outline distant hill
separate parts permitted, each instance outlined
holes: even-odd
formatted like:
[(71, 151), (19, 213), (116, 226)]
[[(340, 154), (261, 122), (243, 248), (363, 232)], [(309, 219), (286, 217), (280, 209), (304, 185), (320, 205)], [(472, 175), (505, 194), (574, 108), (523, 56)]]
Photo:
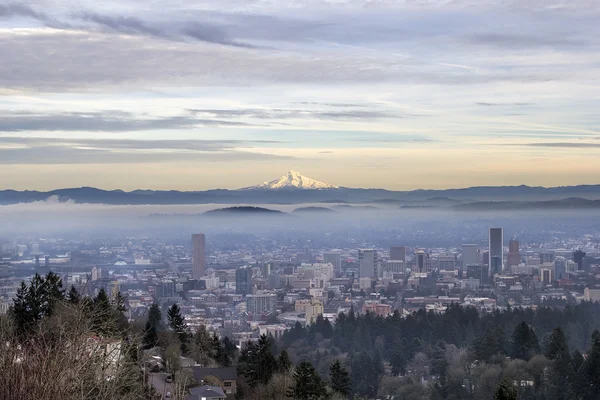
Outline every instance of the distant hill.
[(159, 205), (182, 204), (306, 204), (315, 203), (378, 204), (391, 206), (410, 205), (423, 205), (452, 206), (467, 203), (494, 202), (554, 201), (570, 198), (578, 198), (590, 200), (600, 199), (600, 185), (582, 185), (578, 186), (547, 188), (523, 186), (485, 187), (476, 187), (460, 189), (434, 190), (394, 191), (379, 189), (327, 188), (314, 189), (298, 188), (265, 189), (261, 188), (239, 190), (231, 190), (219, 189), (203, 191), (183, 191), (137, 190), (128, 192), (120, 190), (105, 190), (88, 187), (52, 190), (47, 192), (31, 191), (0, 190), (0, 205), (45, 201), (51, 197), (62, 201), (73, 201), (77, 203), (109, 204), (116, 205)]
[(336, 211), (332, 209), (324, 207), (320, 207), (313, 206), (309, 207), (305, 207), (297, 208), (292, 212), (295, 213), (335, 213)]
[(374, 206), (368, 205), (355, 205), (343, 204), (339, 204), (339, 205), (332, 206), (336, 209), (344, 210), (344, 209), (365, 210), (378, 210), (379, 208)]
[(262, 207), (241, 206), (235, 207), (222, 208), (208, 211), (202, 214), (208, 216), (213, 216), (236, 215), (261, 215), (265, 214), (270, 215), (284, 215), (286, 214), (278, 210), (267, 209)]
[(589, 210), (596, 209), (600, 210), (600, 200), (591, 200), (580, 198), (568, 198), (564, 199), (545, 201), (530, 201), (526, 202), (520, 201), (516, 201), (476, 202), (456, 205), (449, 208), (454, 210), (469, 211), (491, 211), (514, 210)]

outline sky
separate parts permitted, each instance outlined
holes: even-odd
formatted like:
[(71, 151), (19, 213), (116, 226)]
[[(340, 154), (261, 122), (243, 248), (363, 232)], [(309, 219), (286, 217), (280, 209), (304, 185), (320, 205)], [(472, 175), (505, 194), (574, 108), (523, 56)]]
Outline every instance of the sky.
[(593, 0), (126, 0), (117, 1), (73, 0), (38, 0), (31, 2), (4, 0), (0, 2), (0, 189), (37, 190), (87, 186), (109, 189), (162, 189), (195, 190), (244, 187), (276, 178), (291, 169), (315, 179), (340, 186), (399, 190), (497, 185), (553, 186), (600, 183), (600, 2)]

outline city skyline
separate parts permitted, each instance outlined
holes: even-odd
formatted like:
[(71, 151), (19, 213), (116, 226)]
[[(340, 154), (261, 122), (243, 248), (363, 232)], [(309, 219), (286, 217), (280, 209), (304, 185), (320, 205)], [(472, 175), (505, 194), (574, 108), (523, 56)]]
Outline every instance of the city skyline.
[(291, 169), (340, 186), (400, 190), (498, 185), (554, 186), (597, 183), (600, 149), (597, 112), (599, 29), (600, 4), (588, 1), (519, 1), (394, 2), (306, 0), (284, 5), (260, 1), (231, 1), (226, 9), (215, 0), (143, 3), (133, 0), (107, 5), (87, 0), (75, 3), (44, 0), (28, 6), (16, 1), (0, 6), (0, 51), (7, 57), (0, 67), (0, 176), (2, 188), (43, 190), (85, 186), (130, 190), (141, 188), (191, 190), (246, 187)]

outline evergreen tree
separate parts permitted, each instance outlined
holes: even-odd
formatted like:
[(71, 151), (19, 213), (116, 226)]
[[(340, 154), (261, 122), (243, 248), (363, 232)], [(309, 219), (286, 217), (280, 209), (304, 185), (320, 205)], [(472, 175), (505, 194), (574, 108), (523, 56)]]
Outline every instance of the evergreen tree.
[(227, 367), (231, 365), (231, 360), (226, 352), (224, 347), (221, 341), (215, 333), (212, 338), (211, 345), (212, 349), (211, 354), (212, 358), (222, 367)]
[(179, 339), (181, 343), (181, 349), (184, 355), (187, 351), (188, 330), (187, 325), (184, 318), (181, 313), (179, 306), (175, 303), (168, 311), (167, 318), (169, 323), (169, 327), (175, 332)]
[(286, 349), (282, 350), (278, 357), (277, 362), (277, 368), (279, 372), (284, 373), (289, 371), (292, 367), (292, 362), (286, 350), (284, 350)]
[(148, 316), (144, 332), (143, 343), (145, 349), (149, 349), (155, 347), (157, 344), (159, 339), (158, 334), (162, 329), (162, 316), (160, 308), (156, 303), (153, 303), (149, 309)]
[(600, 393), (600, 332), (594, 331), (592, 338), (592, 344), (591, 348), (588, 352), (588, 356), (581, 368), (583, 375), (583, 383), (582, 398), (586, 400), (597, 400)]
[(244, 348), (241, 353), (238, 362), (238, 374), (245, 377), (250, 387), (253, 388), (260, 384), (267, 384), (278, 368), (277, 361), (272, 351), (272, 339), (263, 334), (259, 339), (257, 343), (253, 343), (249, 342)]
[(326, 387), (324, 383), (319, 376), (311, 363), (307, 361), (303, 361), (295, 368), (294, 377), (295, 382), (292, 388), (288, 392), (288, 396), (294, 399), (303, 400), (316, 400), (326, 398), (327, 394)]
[(499, 385), (494, 394), (494, 400), (517, 400), (517, 391), (510, 381), (504, 379)]
[(539, 351), (539, 343), (534, 330), (526, 322), (522, 322), (516, 326), (512, 336), (512, 348), (510, 354), (512, 358), (518, 358), (527, 361)]
[(545, 356), (553, 362), (548, 375), (547, 396), (547, 400), (565, 400), (570, 398), (573, 373), (571, 369), (571, 360), (567, 340), (561, 328), (555, 328), (552, 332), (547, 342)]
[(116, 328), (115, 328), (113, 308), (109, 298), (104, 288), (101, 288), (96, 297), (93, 298), (91, 303), (92, 313), (92, 328), (97, 334), (104, 335), (109, 335), (115, 332)]
[(80, 303), (81, 299), (81, 297), (79, 293), (74, 286), (75, 285), (71, 285), (71, 287), (67, 295), (67, 301), (72, 304), (76, 305)]
[(349, 374), (345, 368), (344, 368), (339, 360), (337, 360), (331, 364), (329, 376), (330, 376), (330, 385), (333, 391), (338, 393), (346, 397), (350, 396), (352, 383)]
[(57, 302), (64, 300), (64, 291), (62, 288), (62, 281), (59, 276), (50, 271), (46, 276), (43, 277), (36, 273), (29, 285), (22, 282), (13, 301), (12, 315), (19, 334), (24, 337), (34, 330), (39, 321), (44, 317), (51, 315)]

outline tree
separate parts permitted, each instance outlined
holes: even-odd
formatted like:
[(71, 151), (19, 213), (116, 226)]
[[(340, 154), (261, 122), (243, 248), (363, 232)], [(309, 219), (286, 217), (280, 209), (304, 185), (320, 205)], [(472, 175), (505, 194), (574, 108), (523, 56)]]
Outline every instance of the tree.
[(64, 291), (62, 288), (62, 281), (59, 276), (50, 271), (46, 276), (43, 277), (36, 273), (29, 285), (22, 282), (13, 301), (13, 305), (12, 314), (18, 331), (22, 336), (26, 336), (34, 330), (37, 325), (44, 317), (52, 315), (55, 305), (60, 301), (64, 299)]
[(283, 350), (282, 350), (278, 357), (277, 362), (277, 368), (278, 372), (283, 373), (290, 371), (292, 367), (292, 362), (287, 351), (285, 349)]
[(351, 382), (349, 374), (345, 368), (344, 368), (339, 360), (337, 360), (331, 364), (329, 376), (330, 376), (330, 385), (333, 391), (338, 393), (346, 397), (350, 396), (352, 382)]
[(227, 367), (231, 365), (231, 360), (228, 355), (219, 337), (215, 333), (212, 338), (211, 345), (212, 349), (211, 350), (211, 355), (214, 360), (222, 367)]
[(546, 344), (546, 357), (553, 361), (549, 374), (547, 392), (547, 398), (550, 400), (561, 400), (570, 398), (570, 391), (572, 382), (573, 372), (571, 369), (571, 360), (567, 340), (561, 328), (560, 327), (553, 330)]
[(272, 337), (268, 337), (262, 334), (257, 343), (248, 342), (240, 354), (238, 362), (238, 375), (244, 376), (250, 388), (254, 388), (259, 384), (267, 384), (277, 369), (277, 361), (272, 352)]
[(144, 331), (143, 342), (144, 348), (148, 349), (152, 348), (156, 346), (158, 342), (158, 334), (162, 329), (162, 316), (159, 305), (153, 302), (149, 309), (148, 316), (146, 324)]
[(175, 332), (179, 339), (181, 343), (181, 348), (183, 353), (186, 354), (187, 349), (188, 331), (187, 325), (184, 318), (181, 313), (179, 306), (176, 303), (171, 306), (168, 311), (167, 318), (169, 323), (169, 327)]
[(80, 303), (81, 297), (79, 293), (74, 286), (75, 285), (71, 285), (71, 287), (67, 295), (67, 301), (72, 304), (76, 305)]
[(588, 400), (595, 400), (600, 392), (600, 332), (594, 331), (592, 338), (592, 346), (588, 353), (588, 356), (581, 368), (583, 375), (583, 395), (583, 399)]
[(517, 391), (510, 381), (504, 379), (499, 385), (494, 394), (494, 400), (517, 400)]
[(526, 322), (522, 322), (517, 325), (512, 335), (511, 352), (510, 354), (512, 358), (522, 359), (527, 361), (539, 351), (539, 343), (534, 330)]
[(353, 392), (361, 396), (370, 397), (375, 397), (377, 393), (380, 378), (384, 371), (381, 359), (379, 358), (377, 354), (373, 355), (367, 352), (354, 353), (350, 360), (350, 375), (353, 386)]
[(316, 400), (325, 398), (327, 394), (326, 388), (324, 383), (319, 376), (311, 363), (307, 361), (302, 361), (296, 368), (294, 372), (294, 378), (295, 382), (292, 388), (288, 391), (288, 396), (300, 400)]

